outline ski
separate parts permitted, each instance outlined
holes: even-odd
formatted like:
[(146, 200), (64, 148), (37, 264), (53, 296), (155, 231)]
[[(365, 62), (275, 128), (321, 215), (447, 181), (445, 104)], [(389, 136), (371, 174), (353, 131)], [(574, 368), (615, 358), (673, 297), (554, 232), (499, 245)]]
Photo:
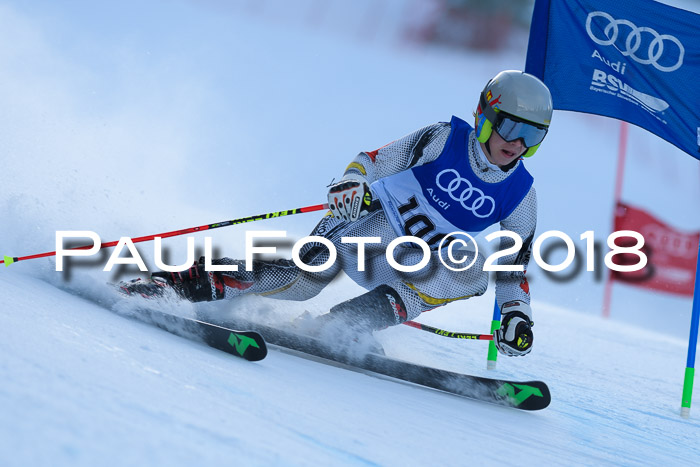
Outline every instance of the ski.
[(273, 327), (254, 323), (241, 318), (227, 320), (228, 325), (254, 330), (261, 334), (269, 344), (333, 362), (337, 362), (359, 370), (403, 381), (446, 392), (455, 395), (527, 411), (545, 409), (552, 400), (548, 386), (543, 381), (529, 381), (523, 382), (488, 378), (428, 367), (372, 353), (361, 354), (350, 344), (340, 348), (337, 342), (332, 346), (318, 339)]
[(265, 358), (267, 354), (266, 342), (260, 333), (250, 330), (235, 330), (222, 326), (191, 318), (182, 317), (165, 313), (151, 309), (139, 309), (137, 318), (143, 321), (148, 321), (155, 326), (182, 337), (203, 342), (210, 347), (250, 361), (259, 361)]
[(267, 345), (261, 334), (255, 331), (249, 330), (240, 331), (196, 319), (178, 316), (147, 308), (139, 308), (129, 315), (137, 320), (154, 326), (184, 338), (195, 341), (202, 342), (210, 347), (249, 361), (259, 361), (265, 358), (267, 354)]
[[(163, 312), (143, 305), (129, 312), (128, 316), (145, 323), (153, 325), (176, 335), (192, 340), (202, 342), (211, 347), (249, 361), (259, 361), (265, 358), (267, 354), (267, 348), (265, 340), (259, 333), (252, 330), (234, 330), (223, 325), (210, 323), (193, 318), (183, 317)], [(140, 295), (144, 297), (154, 296), (155, 297), (162, 296), (165, 290), (164, 286), (148, 281), (137, 279), (128, 283), (110, 284), (125, 298), (131, 295)], [(126, 285), (137, 286), (135, 290), (127, 290)]]

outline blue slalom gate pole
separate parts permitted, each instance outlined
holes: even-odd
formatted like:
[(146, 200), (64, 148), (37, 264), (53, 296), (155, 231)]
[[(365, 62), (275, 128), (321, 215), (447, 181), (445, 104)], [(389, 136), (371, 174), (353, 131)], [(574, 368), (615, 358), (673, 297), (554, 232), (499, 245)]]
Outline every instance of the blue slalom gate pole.
[(694, 295), (692, 311), (688, 350), (683, 389), (681, 411), (681, 415), (684, 419), (689, 417), (693, 389), (695, 366), (696, 351), (698, 335), (698, 330), (700, 318), (700, 246), (699, 244), (694, 290)]
[[(489, 347), (487, 359), (487, 369), (491, 370), (496, 368), (497, 358), (498, 352), (496, 347), (493, 341), (489, 342)], [(491, 334), (493, 334), (496, 330), (500, 328), (500, 324), (501, 314), (496, 300), (494, 300), (494, 308), (491, 329)]]

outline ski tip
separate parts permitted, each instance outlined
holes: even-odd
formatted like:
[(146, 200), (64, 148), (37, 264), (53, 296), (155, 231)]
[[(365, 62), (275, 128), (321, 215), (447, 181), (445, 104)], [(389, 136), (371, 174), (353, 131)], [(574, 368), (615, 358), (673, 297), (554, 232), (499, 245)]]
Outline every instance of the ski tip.
[(11, 264), (15, 262), (15, 258), (7, 256), (4, 256), (4, 263), (6, 267), (7, 267)]
[(548, 407), (551, 401), (551, 395), (548, 387), (543, 381), (531, 381), (522, 383), (510, 382), (505, 382), (497, 389), (496, 393), (511, 407), (529, 411), (536, 410), (540, 410)]
[(229, 353), (243, 358), (249, 361), (259, 361), (265, 358), (267, 354), (267, 347), (264, 338), (258, 333), (254, 331), (240, 331), (226, 330), (228, 334), (227, 342), (228, 346), (221, 349)]

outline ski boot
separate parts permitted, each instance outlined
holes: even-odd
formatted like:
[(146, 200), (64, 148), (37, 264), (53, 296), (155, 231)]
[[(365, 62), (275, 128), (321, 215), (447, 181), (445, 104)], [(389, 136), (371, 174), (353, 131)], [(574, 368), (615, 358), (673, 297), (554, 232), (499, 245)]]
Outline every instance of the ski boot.
[(162, 298), (171, 291), (179, 298), (195, 302), (218, 300), (224, 297), (224, 286), (219, 273), (205, 271), (203, 257), (195, 263), (188, 269), (180, 272), (169, 272), (161, 271), (152, 274), (149, 280), (136, 279), (126, 282), (120, 282), (118, 286), (119, 290), (126, 295), (139, 295), (146, 298)]
[(405, 322), (407, 316), (404, 302), (398, 294), (391, 286), (382, 285), (366, 293), (332, 307), (329, 313), (317, 317), (313, 320), (318, 338), (329, 341), (333, 340), (344, 341), (364, 349), (368, 353), (384, 354), (383, 346), (373, 337), (373, 332)]

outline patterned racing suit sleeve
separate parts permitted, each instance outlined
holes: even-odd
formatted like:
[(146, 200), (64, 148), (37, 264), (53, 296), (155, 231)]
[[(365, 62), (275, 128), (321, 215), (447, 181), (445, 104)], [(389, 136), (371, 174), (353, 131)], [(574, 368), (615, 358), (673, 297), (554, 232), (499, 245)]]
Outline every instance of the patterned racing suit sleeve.
[(381, 178), (421, 165), (434, 161), (442, 152), (449, 136), (451, 128), (449, 123), (437, 123), (420, 129), (374, 151), (362, 152), (358, 154), (345, 170), (343, 180), (349, 179), (364, 180), (369, 184)]

